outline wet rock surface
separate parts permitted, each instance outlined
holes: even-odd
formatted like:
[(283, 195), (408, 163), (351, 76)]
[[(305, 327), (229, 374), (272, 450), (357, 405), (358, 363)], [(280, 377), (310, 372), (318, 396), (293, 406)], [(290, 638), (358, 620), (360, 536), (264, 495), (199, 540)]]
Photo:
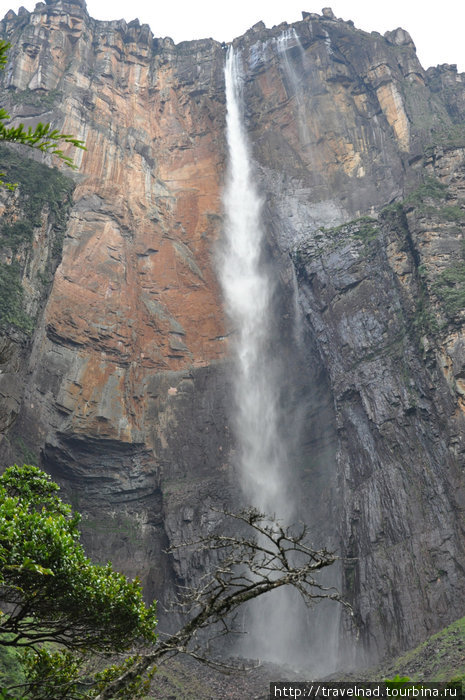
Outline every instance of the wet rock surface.
[[(290, 387), (285, 401), (286, 429), (295, 432), (292, 488), (299, 496), (298, 513), (308, 521), (318, 542), (331, 543), (344, 558), (342, 586), (354, 606), (361, 641), (357, 661), (406, 647), (460, 614), (465, 602), (461, 575), (465, 561), (463, 542), (464, 270), (463, 255), (465, 78), (450, 65), (423, 70), (406, 31), (366, 34), (326, 10), (321, 17), (305, 12), (303, 22), (267, 29), (260, 23), (234, 42), (243, 62), (245, 117), (262, 195), (267, 238), (265, 257), (276, 273), (276, 353), (289, 368)], [(32, 246), (12, 248), (1, 229), (1, 270), (18, 263), (20, 309), (34, 319), (29, 331), (5, 321), (0, 342), (1, 462), (37, 462), (62, 483), (65, 495), (84, 515), (84, 539), (89, 553), (143, 579), (147, 595), (165, 599), (175, 584), (194, 581), (206, 563), (162, 554), (166, 547), (219, 524), (210, 507), (234, 508), (240, 499), (235, 471), (228, 339), (234, 331), (225, 318), (215, 273), (215, 257), (223, 219), (221, 195), (225, 172), (224, 47), (209, 39), (176, 45), (169, 39), (154, 38), (147, 24), (93, 21), (82, 2), (47, 2), (30, 12), (8, 13), (0, 24), (12, 47), (2, 79), (2, 104), (27, 125), (45, 120), (85, 141), (88, 151), (76, 154), (73, 198), (57, 248), (56, 214), (44, 208), (32, 226)], [(20, 220), (18, 199), (26, 186), (2, 198), (2, 222)], [(38, 294), (39, 274), (49, 276)], [(344, 622), (348, 640), (354, 631)]]

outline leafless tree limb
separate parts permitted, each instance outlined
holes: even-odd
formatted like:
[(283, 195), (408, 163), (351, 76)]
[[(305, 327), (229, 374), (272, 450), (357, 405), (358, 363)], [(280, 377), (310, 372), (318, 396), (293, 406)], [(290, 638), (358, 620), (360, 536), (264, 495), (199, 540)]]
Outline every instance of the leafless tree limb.
[(96, 700), (109, 700), (137, 676), (146, 672), (156, 663), (180, 653), (184, 653), (215, 666), (231, 670), (230, 666), (214, 660), (208, 653), (208, 642), (199, 641), (199, 634), (206, 629), (217, 630), (215, 638), (231, 633), (234, 615), (243, 604), (270, 591), (289, 585), (298, 591), (307, 605), (312, 605), (316, 600), (327, 599), (337, 601), (350, 610), (350, 606), (335, 589), (324, 586), (314, 575), (334, 563), (337, 558), (333, 553), (325, 549), (314, 550), (309, 544), (307, 527), (303, 525), (297, 530), (284, 526), (254, 509), (250, 509), (239, 513), (224, 513), (229, 517), (236, 520), (245, 534), (237, 536), (213, 533), (199, 538), (196, 542), (182, 543), (171, 548), (170, 552), (187, 548), (193, 551), (216, 551), (217, 563), (215, 570), (204, 574), (195, 587), (184, 587), (175, 606), (188, 619), (178, 632), (159, 639), (157, 646), (141, 656), (140, 660), (131, 668), (100, 693)]

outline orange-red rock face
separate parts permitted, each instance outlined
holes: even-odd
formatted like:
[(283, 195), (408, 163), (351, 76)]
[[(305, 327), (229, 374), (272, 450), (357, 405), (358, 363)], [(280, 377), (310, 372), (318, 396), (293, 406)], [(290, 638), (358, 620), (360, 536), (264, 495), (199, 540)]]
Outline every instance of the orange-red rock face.
[[(174, 46), (170, 40), (154, 40), (146, 24), (118, 22), (95, 22), (79, 4), (55, 2), (39, 8), (22, 23), (10, 16), (4, 26), (16, 42), (6, 85), (15, 97), (15, 114), (50, 119), (50, 105), (62, 130), (84, 140), (88, 150), (73, 154), (79, 167), (72, 211), (63, 251), (44, 315), (46, 331), (42, 352), (56, 344), (73, 348), (80, 368), (62, 377), (59, 404), (67, 406), (74, 432), (102, 436), (101, 416), (105, 417), (105, 436), (130, 441), (144, 430), (144, 383), (156, 373), (204, 366), (225, 357), (227, 330), (214, 268), (215, 247), (222, 219), (221, 192), (225, 162), (223, 66), (223, 48), (212, 40)], [(359, 69), (371, 90), (359, 89), (346, 36), (334, 50), (330, 41), (339, 40), (337, 25), (326, 24), (336, 35), (332, 38), (321, 24), (305, 22), (299, 26), (302, 43), (285, 45), (290, 52), (284, 59), (274, 35), (251, 31), (242, 46), (245, 76), (251, 75), (245, 86), (252, 140), (257, 158), (274, 172), (292, 173), (302, 182), (308, 198), (324, 201), (334, 199), (329, 219), (349, 217), (398, 192), (402, 153), (410, 147), (406, 107), (397, 86), (407, 70), (421, 79), (422, 69), (412, 56), (402, 57), (402, 70), (394, 66), (385, 41), (372, 48), (380, 54), (374, 67), (371, 55), (359, 58)], [(390, 127), (393, 140), (380, 151), (385, 134)], [(293, 83), (292, 65), (301, 71), (300, 84)], [(341, 57), (344, 52), (350, 55), (346, 65)], [(29, 102), (31, 92), (36, 96), (33, 107)], [(377, 186), (378, 177), (384, 180), (383, 189)], [(105, 398), (111, 386), (111, 403)], [(371, 158), (375, 148), (380, 158)]]
[[(464, 602), (457, 572), (465, 565), (460, 516), (463, 429), (460, 419), (464, 390), (462, 312), (444, 314), (437, 284), (443, 270), (456, 273), (463, 229), (463, 143), (452, 143), (465, 115), (464, 79), (448, 67), (425, 72), (418, 63), (409, 36), (400, 29), (382, 36), (364, 33), (328, 15), (268, 30), (258, 25), (234, 43), (243, 65), (244, 118), (254, 158), (270, 260), (276, 279), (275, 355), (282, 356), (292, 384), (287, 405), (300, 407), (303, 430), (295, 449), (300, 511), (323, 543), (332, 542), (354, 564), (343, 580), (365, 635), (383, 653), (422, 636), (440, 620), (444, 623)], [(149, 28), (134, 22), (97, 22), (89, 18), (80, 1), (51, 0), (31, 13), (9, 13), (0, 26), (13, 45), (10, 64), (3, 74), (4, 104), (25, 124), (49, 121), (86, 142), (86, 152), (76, 152), (75, 190), (61, 253), (47, 267), (50, 250), (60, 238), (45, 206), (30, 245), (15, 253), (27, 308), (40, 311), (30, 340), (16, 330), (0, 341), (0, 426), (5, 427), (0, 453), (5, 463), (32, 458), (58, 478), (85, 515), (85, 541), (91, 551), (143, 580), (150, 595), (162, 596), (175, 582), (192, 582), (204, 565), (179, 553), (168, 562), (162, 553), (167, 545), (196, 535), (215, 520), (209, 505), (229, 508), (239, 492), (234, 475), (234, 435), (230, 424), (232, 395), (227, 342), (228, 329), (215, 272), (215, 256), (222, 223), (221, 195), (226, 163), (223, 46), (211, 40), (181, 44), (153, 38)], [(404, 219), (380, 210), (415, 189), (423, 169), (448, 187), (447, 199), (405, 206)], [(2, 217), (15, 220), (15, 195), (1, 196)], [(297, 294), (301, 305), (300, 356), (293, 344)], [(427, 316), (446, 323), (440, 334), (421, 327)], [(0, 265), (15, 258), (2, 239)], [(380, 220), (339, 225), (367, 214)], [(294, 415), (283, 410), (283, 422), (291, 432)], [(396, 551), (397, 571), (393, 574), (391, 552)], [(412, 560), (419, 566), (413, 587)], [(47, 269), (54, 278), (41, 284)]]
[[(148, 374), (206, 365), (225, 356), (224, 317), (213, 263), (221, 213), (221, 174), (224, 157), (219, 123), (223, 118), (211, 83), (205, 91), (182, 73), (199, 59), (194, 45), (183, 58), (169, 43), (166, 54), (154, 52), (148, 28), (126, 27), (125, 23), (94, 23), (78, 5), (52, 5), (34, 14), (16, 54), (9, 86), (21, 90), (57, 90), (61, 96), (62, 130), (85, 140), (87, 151), (72, 153), (79, 168), (74, 207), (64, 246), (62, 263), (57, 271), (44, 316), (47, 333), (46, 345), (50, 342), (73, 346), (80, 359), (80, 369), (74, 377), (64, 377), (61, 389), (78, 432), (101, 434), (98, 417), (105, 414), (105, 435), (132, 441), (133, 431), (142, 429), (143, 409), (124, 388), (131, 384), (137, 394)], [(221, 70), (221, 47), (212, 43), (206, 56), (203, 48), (204, 72)], [(103, 397), (111, 385), (111, 403)]]

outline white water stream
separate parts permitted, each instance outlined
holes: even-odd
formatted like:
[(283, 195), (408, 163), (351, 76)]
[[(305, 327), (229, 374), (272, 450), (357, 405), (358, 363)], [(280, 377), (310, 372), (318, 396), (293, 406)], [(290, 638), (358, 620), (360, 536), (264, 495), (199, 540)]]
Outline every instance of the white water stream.
[(298, 123), (301, 143), (306, 147), (310, 141), (310, 135), (307, 120), (307, 110), (305, 102), (304, 87), (302, 83), (302, 76), (297, 74), (293, 63), (290, 57), (291, 50), (297, 50), (300, 62), (304, 65), (306, 60), (305, 53), (297, 33), (293, 27), (284, 31), (277, 39), (277, 48), (289, 87), (290, 94), (294, 97), (296, 105), (296, 115)]
[[(234, 363), (234, 424), (240, 487), (246, 503), (278, 518), (286, 525), (297, 518), (291, 485), (292, 439), (289, 435), (289, 419), (282, 397), (286, 395), (286, 371), (277, 355), (275, 338), (277, 325), (273, 300), (276, 274), (266, 258), (266, 244), (262, 213), (262, 203), (257, 184), (257, 171), (254, 167), (244, 122), (240, 58), (230, 46), (225, 67), (227, 119), (228, 169), (223, 201), (225, 214), (224, 239), (219, 262), (219, 274), (225, 305), (232, 327), (232, 347)], [(309, 631), (314, 635), (325, 623), (310, 620), (302, 602), (293, 590), (282, 589), (254, 601), (248, 609), (244, 626), (247, 633), (237, 652), (245, 656), (302, 666), (310, 663), (315, 654), (310, 652)], [(285, 33), (278, 46), (285, 74), (296, 96), (297, 116), (306, 142), (304, 104), (298, 79), (287, 53), (292, 46), (302, 49), (294, 32)], [(325, 669), (329, 659), (319, 659), (319, 670)], [(327, 657), (334, 655), (324, 644), (319, 644)]]
[[(292, 516), (293, 507), (289, 494), (288, 458), (285, 438), (282, 434), (283, 410), (280, 404), (283, 386), (283, 375), (279, 360), (272, 351), (273, 302), (274, 280), (264, 258), (264, 234), (261, 211), (262, 206), (242, 114), (241, 74), (238, 57), (230, 47), (225, 69), (227, 111), (228, 173), (224, 195), (225, 229), (220, 268), (220, 277), (227, 312), (233, 327), (234, 387), (234, 416), (240, 486), (246, 503), (287, 523)], [(294, 656), (293, 645), (290, 641), (296, 633), (291, 612), (295, 602), (292, 592), (280, 591), (255, 601), (249, 606), (244, 625), (246, 633), (237, 652), (245, 656), (283, 662)]]
[(286, 451), (280, 431), (279, 406), (280, 390), (278, 372), (270, 352), (271, 336), (273, 281), (263, 262), (263, 231), (261, 217), (261, 200), (255, 185), (253, 167), (242, 117), (241, 90), (241, 76), (238, 67), (238, 58), (230, 48), (225, 69), (227, 112), (227, 133), (229, 160), (228, 177), (224, 194), (225, 220), (225, 238), (221, 263), (220, 276), (227, 311), (234, 330), (235, 386), (235, 418), (242, 488), (251, 504), (266, 512), (284, 517), (289, 514), (285, 485)]

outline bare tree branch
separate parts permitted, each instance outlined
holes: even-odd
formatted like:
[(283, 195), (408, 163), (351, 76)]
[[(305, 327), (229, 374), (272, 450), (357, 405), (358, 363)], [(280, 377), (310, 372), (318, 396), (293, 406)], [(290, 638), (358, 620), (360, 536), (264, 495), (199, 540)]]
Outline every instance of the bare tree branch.
[(309, 543), (307, 527), (303, 525), (296, 531), (279, 523), (253, 508), (239, 513), (224, 513), (229, 517), (238, 521), (245, 534), (236, 536), (213, 533), (194, 541), (173, 546), (169, 551), (188, 549), (194, 552), (215, 551), (218, 559), (215, 571), (204, 574), (195, 587), (183, 587), (179, 598), (174, 605), (188, 619), (178, 632), (159, 640), (155, 648), (141, 655), (133, 667), (110, 684), (97, 696), (96, 700), (110, 700), (137, 676), (146, 672), (156, 663), (180, 653), (185, 653), (199, 660), (224, 669), (230, 667), (212, 659), (208, 652), (210, 639), (206, 641), (199, 641), (199, 633), (206, 629), (215, 630), (221, 627), (215, 638), (231, 632), (234, 615), (241, 605), (272, 590), (290, 585), (298, 591), (308, 606), (321, 599), (335, 600), (351, 610), (350, 606), (335, 589), (326, 587), (315, 578), (318, 572), (334, 563), (337, 557), (326, 549), (314, 550)]

